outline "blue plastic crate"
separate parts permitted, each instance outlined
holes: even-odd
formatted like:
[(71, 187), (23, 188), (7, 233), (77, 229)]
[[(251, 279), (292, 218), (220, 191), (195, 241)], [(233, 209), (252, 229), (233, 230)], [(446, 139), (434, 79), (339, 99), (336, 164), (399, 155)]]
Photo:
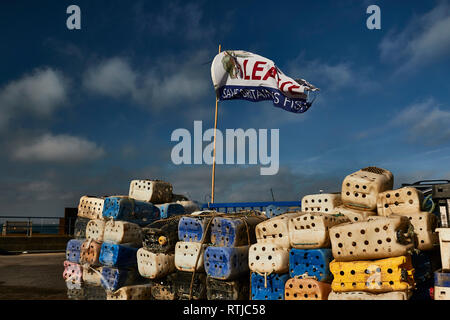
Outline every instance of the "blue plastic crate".
[(204, 257), (204, 264), (206, 273), (213, 278), (223, 280), (231, 280), (236, 279), (249, 272), (248, 261), (248, 246), (234, 247), (235, 248), (225, 247), (216, 247), (210, 246), (205, 250)]
[(107, 197), (104, 201), (103, 211), (102, 213), (103, 217), (108, 218), (112, 218), (115, 220), (127, 221), (143, 226), (161, 218), (159, 208), (149, 202), (135, 200), (131, 198), (125, 197)]
[(122, 267), (137, 266), (137, 251), (138, 249), (126, 244), (115, 244), (111, 242), (103, 242), (100, 253), (99, 262), (104, 266), (121, 268)]
[(265, 213), (266, 217), (270, 219), (271, 218), (285, 213), (290, 209), (287, 207), (283, 207), (272, 205), (270, 205), (266, 207)]
[(210, 238), (211, 228), (206, 229), (209, 222), (211, 218), (210, 217), (194, 216), (184, 216), (179, 220), (178, 231), (178, 237), (180, 241), (189, 242), (201, 242), (204, 237), (205, 243), (210, 243)]
[(316, 276), (318, 281), (327, 282), (331, 282), (333, 278), (332, 274), (329, 269), (329, 263), (333, 260), (332, 249), (291, 249), (289, 253), (289, 269), (291, 278), (297, 276), (303, 275), (304, 273), (308, 273), (309, 276)]
[(162, 219), (168, 218), (172, 216), (186, 214), (186, 210), (185, 209), (181, 204), (175, 203), (165, 203), (167, 204), (156, 205), (160, 211), (161, 220)]
[(101, 284), (104, 289), (111, 291), (115, 291), (120, 288), (127, 285), (136, 284), (139, 282), (140, 278), (136, 270), (132, 269), (123, 269), (107, 267), (103, 267), (101, 275)]
[(285, 282), (290, 278), (288, 274), (271, 274), (267, 276), (267, 287), (265, 287), (265, 281), (264, 276), (255, 273), (251, 273), (251, 294), (252, 300), (284, 300)]
[(80, 264), (80, 257), (81, 247), (84, 241), (85, 240), (72, 239), (67, 242), (66, 251), (66, 260), (76, 263)]
[(439, 270), (434, 273), (434, 285), (438, 287), (450, 287), (450, 273), (444, 272), (441, 271), (443, 270)]
[[(226, 217), (215, 217), (211, 223), (211, 241), (215, 246), (236, 247), (252, 244), (256, 242), (255, 230), (255, 226), (259, 223), (263, 221), (261, 218), (255, 217), (244, 217), (240, 218)], [(248, 239), (248, 238), (250, 238), (250, 244)], [(248, 232), (246, 231), (248, 226)]]

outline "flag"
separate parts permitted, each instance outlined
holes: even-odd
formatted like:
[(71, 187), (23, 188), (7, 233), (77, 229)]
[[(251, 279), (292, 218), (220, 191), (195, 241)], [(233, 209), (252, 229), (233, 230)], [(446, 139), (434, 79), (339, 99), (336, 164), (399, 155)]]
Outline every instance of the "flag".
[(312, 103), (308, 98), (311, 92), (320, 90), (303, 79), (299, 79), (295, 80), (287, 76), (270, 60), (259, 55), (240, 50), (228, 50), (220, 53), (214, 58), (211, 67), (211, 75), (218, 100), (225, 100), (242, 99), (254, 102), (268, 100), (272, 100), (275, 106), (294, 113), (302, 113), (308, 110)]

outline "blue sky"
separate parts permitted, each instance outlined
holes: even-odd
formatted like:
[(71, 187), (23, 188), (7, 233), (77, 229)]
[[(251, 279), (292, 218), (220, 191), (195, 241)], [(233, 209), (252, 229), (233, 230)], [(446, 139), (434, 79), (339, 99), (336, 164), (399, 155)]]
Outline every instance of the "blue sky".
[[(172, 182), (175, 192), (203, 202), (209, 194), (211, 167), (207, 165), (176, 166), (171, 163), (170, 154), (175, 143), (170, 141), (171, 132), (179, 127), (193, 131), (193, 120), (202, 120), (204, 129), (213, 127), (215, 97), (210, 75), (210, 63), (221, 44), (223, 49), (237, 49), (253, 52), (271, 59), (290, 77), (303, 77), (320, 88), (321, 92), (312, 108), (303, 114), (293, 114), (273, 107), (271, 102), (224, 101), (219, 108), (219, 128), (263, 128), (280, 130), (280, 172), (273, 176), (259, 176), (259, 165), (216, 166), (216, 202), (271, 200), (270, 187), (274, 190), (275, 200), (296, 200), (305, 194), (323, 191), (339, 191), (342, 179), (348, 174), (370, 164), (392, 170), (396, 186), (421, 179), (450, 178), (450, 80), (450, 1), (279, 1), (275, 7), (273, 1), (75, 1), (13, 1), (0, 3), (0, 31), (2, 42), (0, 73), (0, 98), (1, 166), (0, 197), (3, 215), (29, 215), (62, 216), (64, 207), (77, 207), (79, 197), (85, 194), (96, 195), (127, 194), (130, 180), (138, 178), (156, 178)], [(71, 3), (81, 7), (81, 30), (68, 30), (66, 9)], [(381, 7), (381, 30), (368, 30), (366, 9), (372, 3)]]

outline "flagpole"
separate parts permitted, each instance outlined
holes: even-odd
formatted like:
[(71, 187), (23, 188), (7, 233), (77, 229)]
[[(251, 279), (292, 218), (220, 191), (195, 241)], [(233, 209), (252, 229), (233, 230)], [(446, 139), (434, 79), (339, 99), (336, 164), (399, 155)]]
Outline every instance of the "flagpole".
[[(216, 147), (216, 132), (217, 128), (218, 110), (218, 103), (219, 99), (217, 95), (216, 94), (215, 114), (215, 118), (214, 135), (213, 154), (213, 158), (212, 177), (212, 182), (211, 199), (211, 203), (214, 203), (215, 179), (215, 167)], [(219, 43), (219, 55), (221, 51), (221, 46)]]

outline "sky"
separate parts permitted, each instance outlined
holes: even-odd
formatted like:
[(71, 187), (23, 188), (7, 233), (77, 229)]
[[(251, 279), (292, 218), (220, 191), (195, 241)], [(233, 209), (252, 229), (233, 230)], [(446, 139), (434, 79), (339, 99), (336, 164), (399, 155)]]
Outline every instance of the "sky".
[[(0, 2), (0, 60), (0, 187), (1, 215), (63, 217), (65, 207), (76, 207), (82, 195), (126, 195), (132, 179), (161, 179), (172, 183), (175, 192), (201, 202), (208, 202), (211, 188), (211, 165), (173, 165), (170, 152), (177, 142), (171, 142), (171, 133), (178, 128), (185, 128), (192, 132), (194, 120), (202, 120), (204, 130), (214, 127), (215, 94), (210, 75), (210, 65), (221, 43), (222, 50), (246, 50), (271, 59), (289, 77), (305, 79), (321, 89), (313, 106), (304, 114), (295, 114), (273, 107), (272, 102), (224, 101), (219, 104), (218, 129), (280, 129), (280, 169), (277, 175), (260, 176), (260, 165), (216, 165), (215, 202), (272, 200), (271, 187), (276, 201), (294, 201), (306, 194), (339, 191), (345, 176), (364, 167), (377, 165), (394, 173), (394, 187), (424, 179), (450, 179), (450, 1), (278, 1), (194, 1), (16, 1)], [(377, 4), (381, 10), (381, 30), (369, 30), (366, 26), (367, 6)], [(81, 11), (81, 31), (66, 28), (67, 6), (77, 4)]]

